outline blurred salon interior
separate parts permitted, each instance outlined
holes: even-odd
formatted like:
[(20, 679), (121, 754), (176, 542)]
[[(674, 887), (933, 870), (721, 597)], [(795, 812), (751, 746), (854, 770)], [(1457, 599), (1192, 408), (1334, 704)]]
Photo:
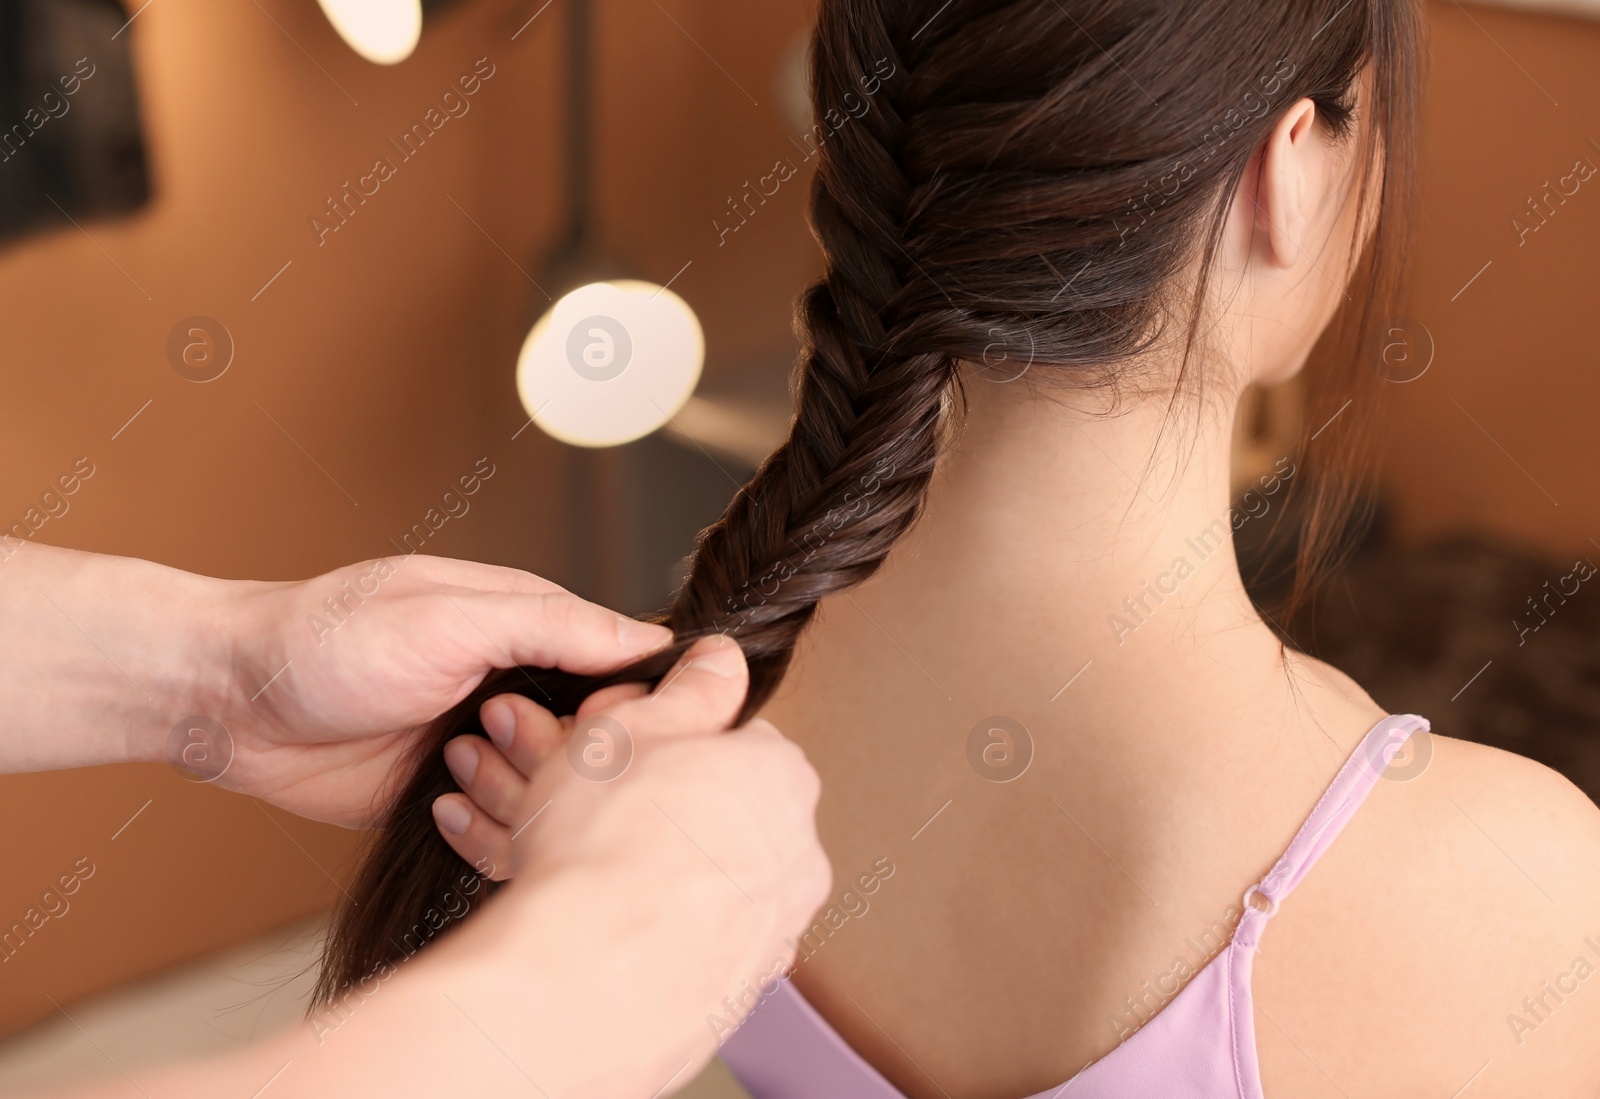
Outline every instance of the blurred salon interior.
[[(811, 5), (803, 0), (394, 0), (5, 0), (0, 5), (0, 526), (55, 545), (147, 558), (211, 576), (292, 580), (358, 560), (424, 552), (527, 568), (628, 614), (659, 609), (676, 589), (695, 538), (787, 433), (796, 296), (823, 268), (805, 217), (816, 143), (839, 121), (813, 118), (803, 80)], [(1600, 2), (1589, 0), (1431, 2), (1431, 57), (1424, 98), (1420, 213), (1405, 310), (1365, 352), (1391, 410), (1350, 557), (1301, 621), (1278, 624), (1296, 643), (1358, 677), (1381, 704), (1549, 764), (1600, 799), (1600, 589), (1582, 580), (1600, 560), (1600, 369), (1595, 313), (1600, 226)], [(0, 1092), (53, 1084), (233, 1046), (303, 1014), (323, 923), (357, 867), (362, 839), (152, 764), (0, 777), (0, 926), (22, 919), (63, 866), (93, 865), (67, 908), (6, 946), (0, 972)], [(1298, 381), (1252, 395), (1236, 425), (1237, 514), (1262, 516), (1286, 506), (1262, 485), (1306, 427)], [(1237, 529), (1241, 559), (1266, 598), (1284, 573), (1255, 518)], [(621, 363), (633, 388), (603, 400), (552, 400), (572, 374), (605, 383)], [(743, 1094), (716, 1063), (683, 1094), (709, 1099)], [(573, 343), (575, 320), (625, 317)]]

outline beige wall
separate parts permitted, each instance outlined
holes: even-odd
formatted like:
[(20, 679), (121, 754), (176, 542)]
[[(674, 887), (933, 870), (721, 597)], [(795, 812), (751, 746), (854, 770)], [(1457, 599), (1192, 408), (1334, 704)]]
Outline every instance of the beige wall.
[[(512, 390), (512, 363), (540, 296), (511, 260), (539, 279), (534, 257), (557, 219), (560, 3), (511, 40), (538, 3), (465, 0), (428, 24), (418, 54), (393, 69), (364, 64), (339, 42), (310, 0), (161, 0), (140, 13), (132, 33), (158, 199), (148, 211), (122, 224), (67, 225), (0, 253), (0, 510), (10, 522), (81, 455), (97, 470), (41, 541), (146, 557), (217, 575), (288, 579), (386, 552), (457, 477), (486, 455), (498, 468), (466, 516), (445, 526), (426, 549), (565, 574), (565, 451), (533, 428), (510, 440), (525, 419)], [(0, 922), (11, 923), (82, 856), (96, 867), (64, 917), (46, 924), (1, 970), (0, 1031), (43, 1017), (84, 994), (329, 905), (350, 865), (355, 835), (270, 813), (249, 800), (190, 784), (161, 766), (0, 778)], [(804, 193), (794, 185), (736, 243), (720, 250), (710, 222), (730, 191), (788, 147), (771, 87), (776, 55), (805, 19), (798, 6), (737, 11), (703, 0), (667, 4), (681, 28), (654, 5), (617, 0), (600, 6), (601, 206), (613, 242), (632, 251), (641, 275), (663, 282), (692, 260), (673, 288), (703, 308), (710, 374), (786, 343), (790, 296), (817, 261), (799, 219)], [(496, 67), (462, 117), (452, 119), (320, 246), (308, 220), (482, 56)], [(221, 319), (238, 345), (233, 366), (217, 381), (196, 385), (169, 369), (164, 345), (175, 322), (196, 313)], [(84, 675), (115, 674), (86, 646)], [(753, 104), (702, 51), (702, 46), (759, 101)], [(111, 835), (148, 800), (151, 804), (114, 842)]]
[(1553, 185), (1581, 158), (1600, 170), (1600, 23), (1439, 3), (1432, 5), (1434, 52), (1423, 149), (1423, 209), (1410, 312), (1433, 333), (1436, 361), (1418, 382), (1388, 387), (1397, 429), (1386, 455), (1385, 479), (1395, 498), (1400, 531), (1410, 539), (1459, 525), (1476, 525), (1561, 554), (1600, 554), (1600, 538), (1600, 436), (1593, 427), (1600, 400), (1600, 332), (1595, 325), (1600, 289), (1600, 173), (1585, 183), (1522, 243), (1512, 221), (1549, 179)]

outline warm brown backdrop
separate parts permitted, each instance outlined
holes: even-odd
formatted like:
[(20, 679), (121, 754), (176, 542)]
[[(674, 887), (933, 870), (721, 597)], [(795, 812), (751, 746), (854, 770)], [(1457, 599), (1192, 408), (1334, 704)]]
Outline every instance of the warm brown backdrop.
[[(132, 33), (158, 200), (136, 219), (44, 234), (0, 255), (4, 401), (0, 403), (0, 512), (17, 515), (81, 454), (98, 469), (43, 541), (147, 557), (215, 575), (288, 579), (381, 553), (481, 456), (498, 466), (466, 518), (449, 523), (428, 549), (537, 569), (560, 579), (583, 573), (595, 551), (563, 538), (572, 455), (523, 423), (510, 380), (515, 351), (539, 303), (537, 253), (558, 219), (560, 3), (511, 40), (538, 2), (465, 0), (429, 22), (417, 56), (389, 70), (359, 61), (307, 0), (161, 0), (139, 16)], [(1400, 426), (1386, 472), (1406, 537), (1472, 522), (1566, 553), (1600, 537), (1600, 494), (1596, 493), (1595, 247), (1600, 243), (1600, 178), (1586, 183), (1521, 247), (1510, 224), (1532, 193), (1582, 157), (1600, 165), (1600, 26), (1447, 4), (1433, 6), (1435, 45), (1425, 146), (1425, 205), (1412, 312), (1437, 343), (1436, 363), (1417, 383), (1388, 387)], [(777, 60), (807, 20), (807, 2), (742, 5), (699, 0), (607, 0), (600, 4), (600, 208), (610, 242), (632, 254), (641, 276), (672, 284), (699, 309), (708, 337), (707, 383), (787, 358), (789, 302), (818, 263), (802, 221), (806, 177), (791, 181), (722, 247), (711, 224), (730, 196), (792, 151), (774, 84)], [(0, 970), (0, 1032), (46, 1016), (73, 999), (326, 907), (351, 864), (352, 837), (180, 779), (161, 767), (0, 778), (0, 924), (9, 924), (82, 855), (98, 866), (64, 919), (49, 924)], [(465, 117), (453, 120), (320, 248), (306, 219), (479, 57), (497, 66)], [(231, 371), (206, 386), (180, 380), (163, 357), (168, 330), (192, 313), (222, 319), (239, 345)], [(587, 492), (627, 482), (590, 473)], [(151, 804), (115, 842), (109, 837), (148, 799)], [(116, 441), (110, 438), (146, 401), (152, 402)]]
[[(290, 579), (382, 553), (483, 455), (499, 472), (426, 549), (527, 567), (561, 578), (572, 570), (563, 530), (568, 452), (525, 423), (511, 383), (515, 353), (539, 305), (537, 254), (558, 220), (560, 3), (510, 40), (539, 3), (463, 0), (429, 22), (417, 55), (393, 69), (366, 64), (345, 47), (309, 0), (160, 0), (131, 26), (157, 199), (140, 217), (44, 234), (0, 254), (4, 400), (0, 402), (0, 513), (15, 518), (81, 454), (98, 470), (39, 537), (61, 545), (147, 557), (213, 575)], [(0, 969), (0, 1032), (49, 1015), (77, 997), (327, 907), (350, 864), (354, 836), (186, 782), (161, 766), (0, 778), (0, 922), (8, 926), (82, 855), (98, 866), (63, 919), (49, 923)], [(710, 225), (731, 192), (789, 148), (772, 84), (777, 56), (806, 21), (803, 7), (674, 0), (665, 5), (613, 2), (599, 4), (600, 208), (610, 239), (633, 255), (641, 276), (673, 284), (699, 307), (708, 337), (708, 377), (786, 343), (789, 297), (817, 262), (800, 222), (803, 192), (793, 183), (723, 249)], [(307, 220), (482, 56), (497, 66), (463, 117), (452, 119), (321, 247)], [(215, 383), (188, 383), (167, 366), (164, 341), (177, 320), (198, 313), (220, 318), (238, 343), (233, 367)], [(151, 805), (114, 843), (110, 837), (149, 798)], [(100, 675), (98, 654), (86, 647), (85, 675)], [(113, 442), (110, 437), (147, 401), (154, 402)], [(292, 264), (253, 302), (251, 298), (287, 260)]]
[(1600, 333), (1595, 326), (1600, 280), (1600, 170), (1520, 244), (1512, 221), (1545, 186), (1572, 172), (1579, 158), (1600, 169), (1600, 24), (1444, 3), (1431, 5), (1435, 49), (1425, 137), (1421, 235), (1415, 258), (1411, 314), (1431, 331), (1438, 352), (1433, 366), (1418, 382), (1388, 387), (1397, 429), (1384, 466), (1401, 531), (1410, 538), (1457, 525), (1474, 524), (1561, 554), (1600, 555), (1600, 440), (1592, 426), (1600, 405)]

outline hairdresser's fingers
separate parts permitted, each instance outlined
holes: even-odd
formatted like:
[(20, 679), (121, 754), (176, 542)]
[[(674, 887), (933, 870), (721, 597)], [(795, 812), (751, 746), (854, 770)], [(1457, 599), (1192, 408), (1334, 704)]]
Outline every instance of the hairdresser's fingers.
[(479, 718), (495, 749), (522, 775), (530, 775), (553, 752), (565, 742), (567, 730), (562, 721), (548, 710), (522, 695), (511, 693), (491, 697), (480, 707)]
[(523, 570), (477, 562), (419, 554), (414, 554), (393, 562), (398, 573), (420, 581), (483, 591), (498, 591), (522, 593), (543, 593), (565, 591), (559, 584)]
[(605, 671), (669, 644), (672, 634), (666, 627), (630, 619), (564, 591), (531, 594), (476, 592), (461, 592), (449, 598), (453, 609), (439, 624), (488, 666), (507, 667), (519, 664), (558, 668), (583, 674)]
[[(579, 718), (586, 717), (593, 713), (616, 705), (627, 700), (647, 697), (651, 690), (645, 683), (636, 682), (613, 685), (599, 690), (587, 697), (580, 706), (575, 716)], [(567, 721), (569, 729), (572, 722)]]
[(482, 874), (494, 880), (504, 880), (510, 876), (512, 864), (511, 855), (512, 848), (511, 829), (494, 820), (481, 810), (464, 794), (450, 793), (435, 799), (431, 810), (441, 835), (453, 850)]
[(502, 824), (512, 824), (529, 785), (529, 779), (509, 762), (488, 740), (475, 736), (462, 736), (453, 739), (445, 745), (443, 753), (446, 764), (462, 790), (478, 808)]
[(723, 635), (715, 635), (698, 640), (648, 697), (626, 700), (606, 710), (607, 715), (619, 722), (631, 737), (706, 735), (726, 730), (734, 721), (744, 701), (748, 684), (748, 668), (738, 643)]

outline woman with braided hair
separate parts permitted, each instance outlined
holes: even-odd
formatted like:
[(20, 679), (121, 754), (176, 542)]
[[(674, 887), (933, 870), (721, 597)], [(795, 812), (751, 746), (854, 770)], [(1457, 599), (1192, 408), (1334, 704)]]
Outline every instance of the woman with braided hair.
[[(324, 1009), (449, 926), (427, 916), (469, 863), (504, 879), (514, 830), (540, 826), (523, 775), (579, 758), (548, 746), (604, 739), (588, 714), (646, 692), (699, 637), (731, 635), (749, 658), (750, 687), (736, 724), (760, 714), (802, 745), (823, 779), (818, 824), (841, 893), (762, 982), (707, 1005), (706, 1029), (755, 1097), (1117, 1096), (1590, 1095), (1600, 1083), (1600, 992), (1581, 993), (1600, 920), (1600, 812), (1563, 779), (1528, 761), (1437, 735), (1416, 715), (1390, 715), (1347, 677), (1293, 648), (1277, 629), (1333, 560), (1378, 419), (1377, 375), (1359, 351), (1394, 306), (1412, 184), (1423, 39), (1413, 0), (1190, 0), (820, 0), (809, 74), (819, 116), (878, 78), (872, 109), (837, 128), (819, 150), (810, 214), (827, 273), (800, 301), (791, 434), (702, 537), (689, 576), (663, 618), (676, 644), (604, 677), (525, 668), (494, 676), (427, 737), (330, 941), (318, 999)], [(1295, 495), (1295, 572), (1287, 609), (1257, 609), (1244, 591), (1231, 534), (1264, 513), (1230, 507), (1230, 440), (1243, 391), (1299, 372), (1328, 329), (1311, 378), (1304, 445), (1278, 462), (1256, 491), (1278, 521)]]

